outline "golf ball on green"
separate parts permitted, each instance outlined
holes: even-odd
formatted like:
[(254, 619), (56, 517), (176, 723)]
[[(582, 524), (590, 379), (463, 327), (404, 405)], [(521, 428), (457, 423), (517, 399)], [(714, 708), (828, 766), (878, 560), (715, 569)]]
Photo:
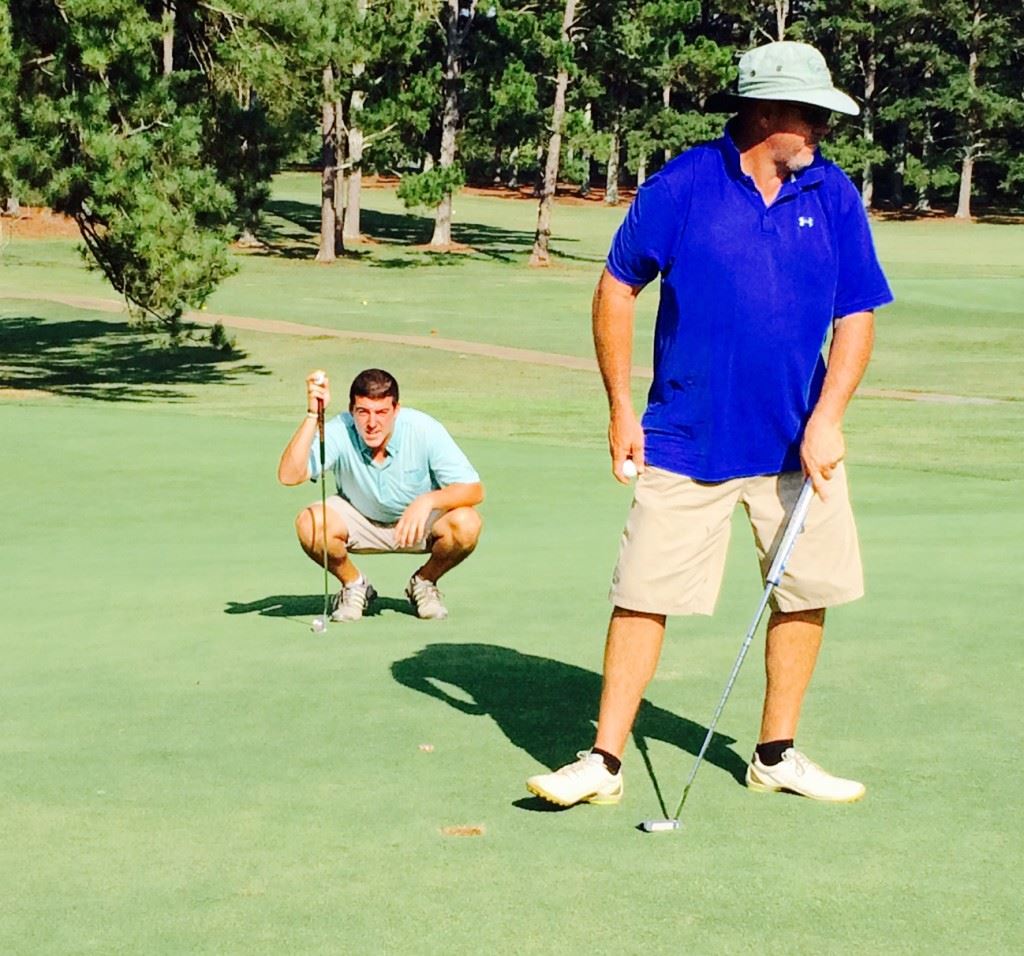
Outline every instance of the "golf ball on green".
[(325, 618), (321, 616), (318, 616), (313, 619), (311, 626), (311, 630), (316, 633), (321, 633), (325, 631), (327, 627), (327, 622)]

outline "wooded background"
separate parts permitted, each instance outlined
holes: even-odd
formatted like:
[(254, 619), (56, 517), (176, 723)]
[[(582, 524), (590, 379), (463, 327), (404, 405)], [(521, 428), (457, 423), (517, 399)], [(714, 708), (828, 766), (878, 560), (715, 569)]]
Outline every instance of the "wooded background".
[(185, 310), (200, 306), (231, 268), (229, 242), (256, 243), (272, 176), (287, 164), (315, 164), (323, 174), (320, 259), (329, 262), (360, 236), (360, 188), (364, 174), (395, 174), (406, 206), (434, 210), (433, 249), (451, 250), (452, 195), (465, 184), (533, 187), (539, 205), (532, 264), (547, 263), (554, 186), (586, 193), (598, 186), (607, 203), (617, 203), (619, 186), (640, 183), (675, 153), (718, 134), (726, 117), (704, 112), (706, 97), (734, 82), (737, 57), (748, 48), (773, 39), (807, 40), (825, 53), (837, 84), (862, 103), (860, 117), (839, 119), (825, 149), (858, 183), (866, 206), (922, 213), (940, 206), (967, 220), (978, 203), (1015, 210), (1024, 176), (1024, 6), (1017, 0), (414, 0), (6, 0), (0, 4), (0, 198), (10, 212), (21, 202), (44, 203), (75, 218), (91, 258), (134, 309), (174, 333)]

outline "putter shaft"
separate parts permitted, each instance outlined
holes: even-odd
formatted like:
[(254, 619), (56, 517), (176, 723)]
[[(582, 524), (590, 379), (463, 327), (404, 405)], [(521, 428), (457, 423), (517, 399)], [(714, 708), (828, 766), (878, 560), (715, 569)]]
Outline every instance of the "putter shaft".
[(681, 799), (671, 821), (645, 821), (658, 826), (644, 827), (647, 832), (676, 828), (659, 825), (674, 821), (677, 825), (696, 775), (712, 739), (718, 722), (767, 605), (773, 590), (780, 581), (798, 536), (803, 527), (813, 494), (813, 485), (808, 477), (804, 482), (766, 577), (766, 585), (755, 615), (747, 631), (722, 695), (711, 720), (703, 742), (684, 787)]
[(321, 514), (324, 584), (323, 618), (325, 625), (329, 617), (329, 584), (327, 523), (326, 508), (325, 440), (325, 423), (324, 404), (322, 399), (317, 399), (317, 426), (319, 437), (320, 482), (321, 486), (322, 510)]

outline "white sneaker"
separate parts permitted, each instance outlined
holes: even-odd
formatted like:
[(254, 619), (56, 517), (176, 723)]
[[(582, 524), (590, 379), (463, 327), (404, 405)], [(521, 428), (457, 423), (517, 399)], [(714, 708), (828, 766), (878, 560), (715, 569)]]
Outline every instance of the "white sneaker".
[(773, 766), (766, 766), (760, 761), (755, 753), (746, 772), (746, 785), (749, 789), (760, 792), (786, 791), (817, 800), (831, 802), (855, 802), (864, 796), (866, 789), (862, 783), (834, 776), (828, 773), (795, 748), (789, 748), (783, 752), (781, 763)]
[(566, 807), (582, 802), (604, 805), (619, 804), (623, 795), (623, 781), (621, 771), (613, 775), (607, 770), (601, 756), (590, 751), (582, 751), (577, 754), (578, 760), (555, 771), (530, 777), (526, 784), (529, 791), (552, 803)]
[(369, 605), (377, 596), (375, 590), (365, 577), (361, 577), (359, 581), (348, 585), (344, 585), (332, 601), (331, 620), (343, 622), (352, 622), (360, 620)]
[(406, 594), (417, 613), (418, 617), (422, 619), (443, 620), (448, 616), (448, 611), (443, 602), (439, 591), (435, 583), (422, 578), (414, 574), (410, 579), (406, 590)]

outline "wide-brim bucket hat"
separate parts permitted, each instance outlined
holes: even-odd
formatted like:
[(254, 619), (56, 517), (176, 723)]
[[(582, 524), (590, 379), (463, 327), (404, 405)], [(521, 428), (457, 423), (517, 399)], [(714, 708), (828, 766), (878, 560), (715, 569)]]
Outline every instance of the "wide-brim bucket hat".
[(735, 91), (723, 91), (708, 98), (704, 108), (714, 113), (736, 108), (742, 100), (765, 100), (803, 103), (850, 115), (859, 115), (860, 108), (856, 101), (833, 85), (832, 77), (824, 58), (818, 50), (808, 44), (790, 41), (777, 41), (760, 46), (743, 54), (738, 65), (739, 72)]

